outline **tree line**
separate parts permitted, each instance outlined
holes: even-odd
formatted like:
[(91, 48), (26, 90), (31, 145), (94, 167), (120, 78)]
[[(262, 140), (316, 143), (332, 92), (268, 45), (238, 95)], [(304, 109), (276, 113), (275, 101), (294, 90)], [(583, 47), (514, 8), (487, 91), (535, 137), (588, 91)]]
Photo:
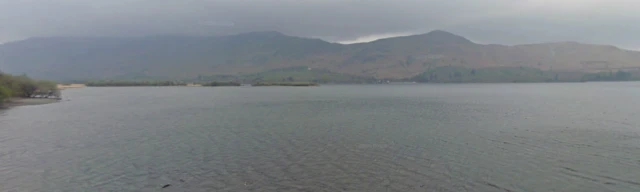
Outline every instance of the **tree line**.
[(20, 97), (24, 98), (33, 97), (38, 95), (47, 96), (54, 96), (59, 97), (60, 94), (57, 88), (57, 83), (52, 81), (42, 80), (36, 80), (32, 79), (25, 75), (13, 75), (5, 73), (0, 72), (0, 104), (1, 104), (8, 99), (14, 97)]
[(215, 81), (211, 82), (202, 84), (202, 86), (209, 86), (213, 87), (218, 86), (241, 86), (241, 84), (237, 82), (220, 82)]
[(590, 73), (583, 75), (581, 81), (626, 81), (633, 80), (631, 72), (627, 72), (620, 70), (618, 70), (618, 71), (614, 73), (613, 71), (606, 72)]

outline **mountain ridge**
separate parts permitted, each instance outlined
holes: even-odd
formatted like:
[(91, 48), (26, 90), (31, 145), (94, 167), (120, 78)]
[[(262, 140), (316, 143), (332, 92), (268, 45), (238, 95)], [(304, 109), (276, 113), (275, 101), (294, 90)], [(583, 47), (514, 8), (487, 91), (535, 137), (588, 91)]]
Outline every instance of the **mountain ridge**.
[(326, 70), (331, 72), (380, 79), (406, 79), (422, 74), (436, 67), (451, 66), (470, 68), (503, 67), (524, 67), (545, 70), (592, 72), (596, 71), (629, 69), (640, 66), (640, 52), (622, 49), (609, 45), (597, 45), (574, 42), (559, 42), (517, 45), (479, 44), (458, 35), (440, 29), (427, 33), (407, 36), (387, 38), (365, 43), (347, 44), (332, 43), (320, 39), (290, 36), (276, 31), (252, 32), (226, 36), (181, 36), (177, 35), (138, 37), (38, 37), (0, 44), (0, 70), (13, 73), (26, 73), (34, 77), (60, 80), (83, 79), (109, 79), (126, 77), (182, 79), (216, 75), (240, 75), (260, 73), (274, 69), (305, 66), (309, 68)]

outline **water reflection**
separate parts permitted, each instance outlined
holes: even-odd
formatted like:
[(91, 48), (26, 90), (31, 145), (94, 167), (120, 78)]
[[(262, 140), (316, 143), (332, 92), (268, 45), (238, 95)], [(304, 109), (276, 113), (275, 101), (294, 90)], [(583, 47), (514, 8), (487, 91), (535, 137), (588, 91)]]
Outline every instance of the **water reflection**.
[(636, 107), (640, 102), (640, 91), (628, 88), (630, 84), (501, 84), (495, 85), (327, 86), (308, 88), (90, 88), (65, 91), (65, 96), (74, 97), (72, 101), (34, 107), (18, 107), (0, 113), (0, 191), (155, 191), (163, 189), (178, 191), (503, 191), (639, 191), (640, 165), (640, 121)]

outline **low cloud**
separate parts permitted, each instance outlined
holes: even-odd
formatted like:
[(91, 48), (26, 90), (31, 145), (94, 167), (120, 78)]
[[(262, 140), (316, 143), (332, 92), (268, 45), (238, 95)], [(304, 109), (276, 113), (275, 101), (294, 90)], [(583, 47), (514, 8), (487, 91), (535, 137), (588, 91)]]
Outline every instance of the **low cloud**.
[(355, 38), (355, 39), (343, 41), (337, 41), (337, 43), (344, 44), (350, 44), (361, 43), (370, 42), (381, 39), (396, 37), (413, 35), (416, 33), (412, 33), (406, 32), (404, 33), (388, 33), (380, 34), (368, 35)]
[(249, 1), (227, 0), (67, 0), (0, 0), (0, 42), (36, 36), (116, 36), (172, 34), (201, 35), (224, 35), (254, 31), (278, 31), (292, 35), (310, 37), (321, 37), (328, 41), (344, 43), (365, 42), (381, 38), (427, 32), (434, 29), (447, 30), (478, 42), (490, 43), (515, 44), (555, 41), (577, 41), (589, 43), (610, 44), (626, 47), (640, 47), (640, 40), (634, 37), (640, 33), (640, 26), (634, 25), (640, 15), (634, 8), (640, 7), (640, 1), (630, 0), (421, 0), (305, 0), (259, 0)]

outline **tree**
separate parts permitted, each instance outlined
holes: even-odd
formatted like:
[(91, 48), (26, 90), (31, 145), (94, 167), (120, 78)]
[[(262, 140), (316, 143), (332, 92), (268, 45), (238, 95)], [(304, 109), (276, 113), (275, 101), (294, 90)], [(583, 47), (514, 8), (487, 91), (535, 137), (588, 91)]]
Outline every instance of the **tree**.
[(629, 80), (631, 77), (631, 73), (629, 72), (625, 72), (621, 70), (620, 70), (616, 72), (615, 77), (616, 80)]
[(3, 77), (2, 83), (5, 87), (9, 88), (12, 92), (12, 96), (28, 97), (32, 95), (34, 91), (38, 89), (37, 88), (34, 81), (26, 76), (27, 75), (16, 76), (6, 75), (6, 73)]
[(8, 88), (4, 86), (0, 86), (0, 104), (2, 104), (7, 98), (11, 97), (11, 90)]
[(34, 84), (28, 83), (27, 83), (20, 85), (20, 86), (22, 94), (22, 97), (31, 97), (37, 90), (37, 86)]
[(57, 83), (50, 81), (42, 80), (36, 81), (37, 92), (36, 90), (35, 94), (41, 95), (54, 96), (59, 97), (60, 95), (60, 93), (58, 89), (57, 88)]
[(461, 78), (462, 77), (462, 73), (460, 72), (455, 72), (454, 75), (455, 78)]
[(3, 100), (9, 97), (30, 97), (35, 94), (47, 95), (54, 96), (59, 96), (59, 92), (57, 88), (57, 83), (50, 81), (36, 81), (26, 76), (27, 75), (13, 76), (14, 75), (0, 73), (0, 86), (2, 89), (1, 98)]
[(412, 56), (406, 56), (406, 61), (405, 61), (407, 66), (412, 65), (415, 60), (416, 59)]

